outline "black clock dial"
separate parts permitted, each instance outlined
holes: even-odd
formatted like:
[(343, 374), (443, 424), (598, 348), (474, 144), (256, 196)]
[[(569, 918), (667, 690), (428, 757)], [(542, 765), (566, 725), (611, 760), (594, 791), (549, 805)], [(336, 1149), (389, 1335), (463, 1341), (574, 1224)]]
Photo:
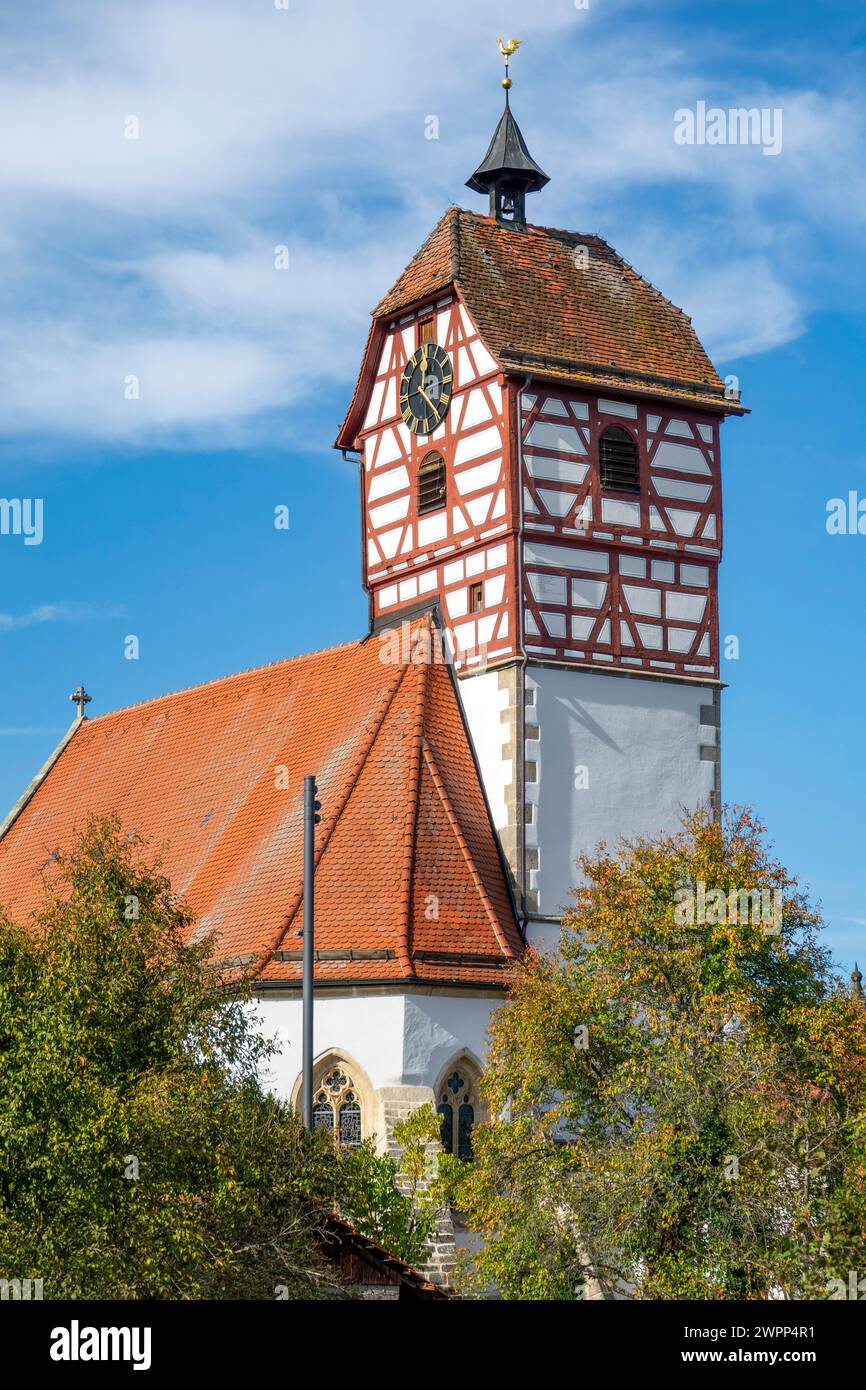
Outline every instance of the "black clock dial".
[(400, 394), (400, 409), (402, 417), (408, 428), (418, 435), (430, 435), (445, 417), (450, 404), (453, 386), (453, 368), (447, 352), (440, 346), (430, 341), (420, 346), (406, 364), (401, 381)]

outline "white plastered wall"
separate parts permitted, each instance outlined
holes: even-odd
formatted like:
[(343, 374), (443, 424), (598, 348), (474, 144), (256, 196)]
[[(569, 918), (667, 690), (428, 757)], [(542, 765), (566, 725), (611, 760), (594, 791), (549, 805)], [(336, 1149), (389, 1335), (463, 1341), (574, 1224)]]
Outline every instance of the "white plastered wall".
[[(333, 1049), (358, 1061), (374, 1090), (396, 1086), (425, 1087), (433, 1089), (444, 1067), (462, 1051), (483, 1062), (486, 1051), (486, 1032), (490, 1014), (502, 1001), (502, 995), (485, 995), (466, 990), (453, 993), (438, 991), (387, 992), (359, 990), (351, 993), (321, 993), (316, 996), (314, 1020), (314, 1055), (318, 1057)], [(282, 1098), (290, 1099), (301, 1069), (302, 1049), (302, 1006), (298, 994), (267, 996), (251, 1005), (258, 1017), (260, 1030), (279, 1047), (263, 1077), (264, 1084)]]
[[(402, 995), (360, 991), (350, 994), (320, 993), (316, 996), (314, 1014), (314, 1057), (335, 1048), (360, 1063), (374, 1089), (402, 1084), (403, 1052), (404, 1001)], [(299, 994), (286, 994), (261, 998), (255, 1005), (261, 1024), (261, 1031), (279, 1046), (262, 1081), (281, 1098), (289, 1100), (302, 1064), (302, 1006)]]
[(502, 1003), (502, 996), (492, 997), (463, 992), (452, 995), (433, 991), (429, 993), (414, 992), (405, 997), (404, 1030), (404, 1072), (406, 1084), (435, 1087), (442, 1070), (461, 1052), (467, 1052), (482, 1066), (485, 1059), (487, 1048), (487, 1030), (491, 1013)]
[(495, 669), (460, 680), (459, 691), (489, 803), (494, 826), (501, 831), (508, 823), (507, 802), (515, 773), (512, 760), (505, 751), (509, 735), (508, 725), (502, 719), (503, 711), (507, 710), (509, 695), (507, 688), (500, 688), (499, 674)]
[[(575, 860), (581, 852), (591, 852), (602, 839), (613, 849), (621, 836), (654, 836), (677, 829), (683, 809), (709, 802), (715, 784), (714, 762), (701, 757), (701, 746), (714, 748), (718, 729), (701, 723), (701, 707), (712, 704), (713, 688), (707, 685), (624, 677), (577, 669), (531, 666), (527, 669), (527, 692), (534, 691), (534, 708), (527, 702), (527, 722), (539, 728), (539, 739), (526, 742), (526, 801), (533, 804), (532, 820), (526, 827), (527, 851), (536, 850), (527, 887), (538, 894), (531, 917), (556, 917), (571, 901), (571, 889), (578, 878)], [(530, 920), (527, 934), (540, 945), (550, 947), (558, 941), (558, 926)]]

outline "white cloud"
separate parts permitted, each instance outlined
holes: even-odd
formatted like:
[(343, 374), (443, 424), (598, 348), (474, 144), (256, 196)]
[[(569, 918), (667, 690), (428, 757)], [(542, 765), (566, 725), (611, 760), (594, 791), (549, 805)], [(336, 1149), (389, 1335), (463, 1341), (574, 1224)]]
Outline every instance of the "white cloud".
[[(80, 8), (49, 5), (24, 37), (11, 32), (0, 43), (0, 123), (16, 137), (0, 143), (0, 177), (7, 195), (0, 223), (0, 431), (196, 446), (215, 438), (238, 447), (261, 429), (286, 430), (279, 413), (314, 395), (317, 383), (343, 381), (348, 397), (370, 309), (452, 199), (481, 206), (461, 185), (482, 152), (498, 111), (498, 58), (490, 40), (504, 22), (492, 0), (467, 7), (445, 0), (438, 11), (433, 62), (428, 11), (384, 0), (373, 11), (350, 0), (292, 0), (289, 11), (226, 0), (118, 7), (105, 1)], [(724, 78), (711, 66), (720, 53), (672, 44), (656, 7), (635, 4), (578, 13), (566, 5), (542, 13), (524, 1), (513, 7), (509, 27), (531, 38), (515, 66), (515, 103), (534, 152), (553, 178), (533, 211), (538, 220), (604, 234), (692, 317), (715, 357), (728, 361), (776, 347), (801, 333), (809, 310), (851, 293), (843, 250), (862, 236), (866, 183), (860, 159), (866, 128), (863, 94), (839, 87), (837, 64), (827, 65), (827, 96), (819, 90), (820, 63), (803, 54), (804, 84), (780, 90), (740, 79), (741, 60), (724, 29), (718, 30)], [(700, 98), (712, 104), (782, 106), (784, 151), (772, 160), (753, 148), (676, 146), (673, 111)], [(440, 140), (424, 140), (424, 120), (431, 112), (440, 118)], [(274, 270), (273, 247), (290, 247), (291, 270)], [(140, 399), (124, 398), (124, 377), (140, 378)], [(140, 120), (140, 139), (123, 138), (128, 115)]]
[(0, 633), (17, 630), (47, 623), (60, 622), (81, 622), (126, 616), (126, 606), (108, 602), (100, 603), (81, 603), (63, 600), (57, 602), (35, 606), (28, 611), (20, 614), (12, 614), (0, 612)]

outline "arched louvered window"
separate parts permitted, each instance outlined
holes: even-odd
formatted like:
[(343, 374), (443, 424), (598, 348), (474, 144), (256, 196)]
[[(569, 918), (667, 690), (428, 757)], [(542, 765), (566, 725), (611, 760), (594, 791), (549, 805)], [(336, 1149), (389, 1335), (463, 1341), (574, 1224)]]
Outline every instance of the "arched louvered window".
[(442, 455), (435, 451), (426, 455), (421, 463), (418, 474), (418, 512), (421, 514), (442, 508), (446, 502), (446, 466)]
[(637, 446), (633, 437), (625, 428), (618, 426), (610, 426), (601, 433), (599, 445), (600, 477), (602, 490), (636, 493), (640, 493), (640, 472)]

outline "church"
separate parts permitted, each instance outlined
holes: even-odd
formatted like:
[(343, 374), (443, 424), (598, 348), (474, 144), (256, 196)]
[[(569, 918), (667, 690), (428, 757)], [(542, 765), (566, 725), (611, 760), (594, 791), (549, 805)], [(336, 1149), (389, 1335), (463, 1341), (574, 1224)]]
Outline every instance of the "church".
[(395, 1121), (429, 1100), (440, 1110), (443, 1146), (469, 1157), (488, 1022), (526, 945), (554, 946), (582, 853), (621, 836), (671, 831), (685, 808), (720, 805), (720, 695), (717, 577), (722, 545), (720, 426), (745, 408), (718, 376), (688, 317), (598, 236), (552, 229), (527, 218), (548, 177), (532, 157), (511, 108), (506, 62), (504, 112), (469, 186), (487, 205), (449, 208), (374, 308), (356, 382), (335, 444), (359, 469), (363, 580), (369, 597), (369, 627), (354, 640), (88, 718), (83, 688), (73, 726), (0, 827), (0, 901), (21, 921), (41, 900), (41, 871), (90, 814), (118, 813), (125, 828), (165, 847), (163, 867), (221, 963), (251, 973), (264, 1028), (279, 1044), (268, 1084), (296, 1102), (301, 1087), (302, 790), (306, 774), (317, 779), (314, 1119), (349, 1145), (373, 1134), (386, 1147)]

